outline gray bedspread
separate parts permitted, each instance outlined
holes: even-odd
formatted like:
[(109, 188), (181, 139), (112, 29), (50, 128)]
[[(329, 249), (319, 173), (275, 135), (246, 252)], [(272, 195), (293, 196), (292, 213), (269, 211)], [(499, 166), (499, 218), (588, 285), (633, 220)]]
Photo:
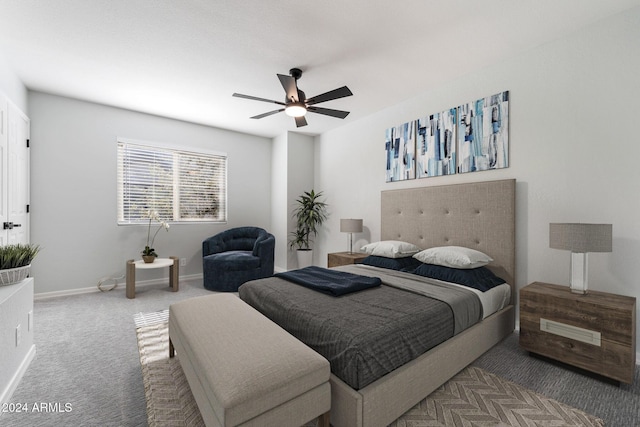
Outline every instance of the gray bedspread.
[(379, 277), (385, 285), (394, 287), (439, 300), (448, 304), (453, 312), (455, 325), (454, 336), (476, 323), (483, 318), (482, 306), (478, 297), (472, 292), (461, 287), (451, 286), (441, 281), (405, 272), (379, 268), (365, 265), (346, 265), (334, 268), (334, 269), (371, 277)]
[[(272, 277), (248, 282), (240, 287), (239, 294), (241, 298), (329, 360), (332, 372), (355, 390), (362, 388), (434, 347), (481, 319), (482, 314), (479, 301), (476, 295), (468, 291), (454, 291), (454, 297), (443, 291), (440, 284), (427, 284), (425, 278), (411, 275), (397, 274), (388, 270), (362, 266), (351, 266), (341, 269), (358, 274), (380, 277), (384, 285), (378, 287), (337, 297), (330, 296), (281, 279)], [(475, 314), (461, 314), (464, 306), (476, 307)], [(435, 299), (433, 295), (438, 295), (447, 302)], [(459, 312), (455, 319), (454, 310)], [(461, 321), (457, 317), (468, 318)], [(421, 288), (432, 288), (426, 291)]]

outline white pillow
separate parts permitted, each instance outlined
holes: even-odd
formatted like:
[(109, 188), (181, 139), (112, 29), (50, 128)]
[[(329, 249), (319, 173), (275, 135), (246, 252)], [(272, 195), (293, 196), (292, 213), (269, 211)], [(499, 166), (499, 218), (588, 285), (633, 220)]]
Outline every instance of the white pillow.
[(479, 251), (468, 248), (456, 246), (446, 246), (442, 247), (435, 247), (426, 249), (412, 256), (424, 263), (444, 266), (452, 268), (465, 269), (471, 269), (484, 266), (494, 260), (489, 256)]
[(418, 246), (406, 242), (389, 240), (387, 241), (382, 241), (371, 243), (362, 247), (361, 251), (371, 255), (389, 258), (403, 258), (412, 256), (421, 250)]

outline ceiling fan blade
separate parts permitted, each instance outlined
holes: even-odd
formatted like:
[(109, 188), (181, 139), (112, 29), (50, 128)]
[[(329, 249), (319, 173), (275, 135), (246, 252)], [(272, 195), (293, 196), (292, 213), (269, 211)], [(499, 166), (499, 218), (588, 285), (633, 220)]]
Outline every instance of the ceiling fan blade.
[(300, 116), (302, 117), (295, 117), (296, 126), (299, 127), (306, 126), (307, 124), (307, 122), (304, 116)]
[(353, 94), (346, 85), (339, 88), (313, 97), (306, 100), (306, 105), (311, 105), (332, 100), (350, 96), (354, 95)]
[(292, 100), (292, 98), (294, 102), (299, 102), (298, 95), (298, 91), (296, 83), (296, 79), (294, 77), (280, 74), (277, 75), (286, 93), (287, 100)]
[(260, 101), (278, 104), (281, 105), (286, 105), (285, 103), (273, 100), (247, 95), (237, 93), (233, 93), (233, 95), (232, 96), (246, 99)]
[(306, 108), (308, 109), (307, 110), (314, 113), (326, 115), (338, 118), (344, 119), (350, 112), (346, 111), (331, 109), (324, 108), (320, 107), (310, 106)]
[(280, 109), (276, 110), (268, 112), (258, 115), (251, 117), (251, 119), (259, 119), (278, 113), (284, 111), (284, 109)]

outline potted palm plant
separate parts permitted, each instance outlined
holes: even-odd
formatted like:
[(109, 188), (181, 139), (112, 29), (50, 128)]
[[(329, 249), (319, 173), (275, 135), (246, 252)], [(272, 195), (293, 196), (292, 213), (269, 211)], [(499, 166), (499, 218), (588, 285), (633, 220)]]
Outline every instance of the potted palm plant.
[(311, 246), (311, 242), (317, 234), (318, 229), (324, 222), (327, 218), (327, 204), (320, 200), (322, 192), (317, 193), (313, 190), (305, 192), (296, 200), (296, 205), (292, 215), (296, 222), (296, 230), (290, 233), (289, 248), (297, 250), (298, 267), (301, 268), (311, 265), (313, 254)]
[(26, 244), (9, 244), (0, 247), (0, 286), (11, 285), (22, 281), (29, 275), (31, 263), (40, 249), (38, 245)]

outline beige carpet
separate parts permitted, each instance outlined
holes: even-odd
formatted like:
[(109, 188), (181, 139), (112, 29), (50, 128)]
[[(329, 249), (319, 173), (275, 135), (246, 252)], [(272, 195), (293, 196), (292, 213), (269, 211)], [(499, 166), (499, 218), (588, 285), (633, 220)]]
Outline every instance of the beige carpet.
[[(393, 423), (392, 427), (494, 426), (605, 426), (603, 421), (581, 411), (545, 397), (476, 367), (468, 367), (406, 413)], [(168, 359), (168, 333), (165, 312), (159, 315), (139, 315), (136, 319), (138, 343), (147, 403), (148, 422), (150, 427), (181, 426), (205, 426), (179, 363), (179, 355), (172, 359)]]

